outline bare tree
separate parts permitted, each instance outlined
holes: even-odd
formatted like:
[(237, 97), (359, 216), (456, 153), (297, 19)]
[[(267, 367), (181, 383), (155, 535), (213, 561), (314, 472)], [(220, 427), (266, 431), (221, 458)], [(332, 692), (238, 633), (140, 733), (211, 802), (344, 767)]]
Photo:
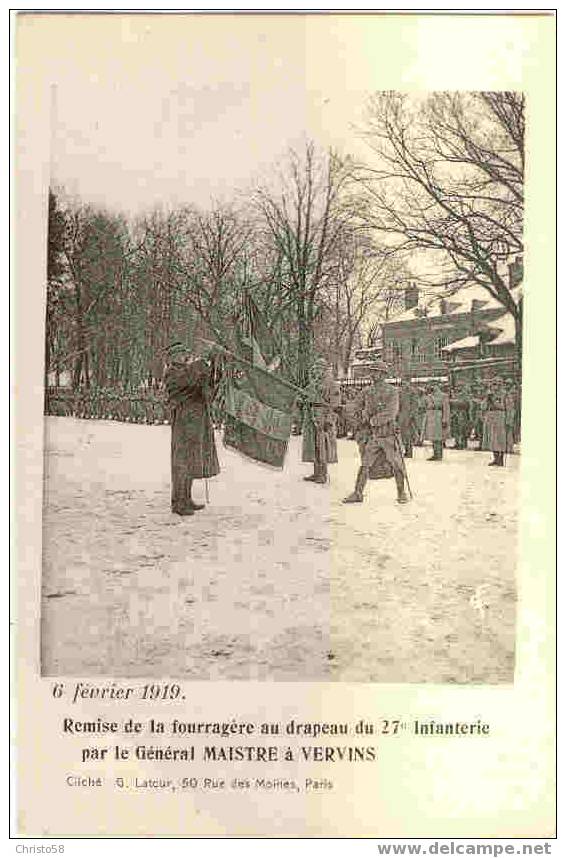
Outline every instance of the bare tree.
[(307, 381), (308, 368), (312, 353), (314, 321), (318, 312), (318, 297), (328, 278), (333, 247), (346, 221), (345, 192), (349, 175), (348, 166), (334, 153), (318, 153), (313, 143), (308, 143), (302, 153), (291, 150), (284, 166), (279, 175), (280, 184), (276, 190), (263, 186), (256, 191), (255, 200), (271, 237), (281, 269), (281, 284), (285, 298), (292, 303), (297, 327), (297, 382), (303, 386)]
[(231, 206), (215, 205), (209, 212), (183, 209), (182, 239), (184, 247), (182, 264), (179, 270), (184, 279), (184, 289), (182, 297), (193, 307), (201, 323), (201, 330), (206, 334), (215, 336), (227, 344), (232, 343), (234, 326), (239, 316), (241, 293), (253, 279), (254, 263), (254, 248), (251, 225), (246, 213)]
[(82, 205), (69, 205), (63, 215), (64, 224), (61, 255), (63, 270), (59, 299), (63, 303), (72, 335), (71, 351), (61, 361), (67, 366), (72, 363), (72, 381), (75, 388), (83, 382), (88, 387), (94, 377), (98, 383), (104, 372), (100, 362), (105, 351), (100, 343), (109, 341), (117, 327), (121, 290), (128, 244), (128, 234), (124, 220), (120, 217)]
[(333, 263), (330, 268), (330, 275), (323, 291), (322, 298), (327, 323), (325, 327), (325, 347), (334, 364), (337, 373), (345, 372), (350, 362), (354, 348), (360, 346), (374, 328), (375, 324), (387, 317), (390, 308), (402, 299), (403, 289), (408, 277), (404, 264), (390, 249), (378, 246), (367, 233), (350, 224), (343, 227), (334, 244), (332, 251)]
[[(131, 268), (131, 298), (125, 323), (129, 333), (129, 346), (126, 358), (130, 365), (128, 375), (151, 386), (158, 385), (162, 379), (165, 361), (165, 349), (171, 340), (178, 335), (178, 328), (190, 329), (190, 314), (177, 297), (185, 288), (184, 278), (180, 270), (184, 262), (185, 245), (183, 239), (184, 219), (180, 212), (157, 209), (137, 219), (133, 229), (136, 250), (133, 256)], [(178, 307), (186, 313), (176, 312)]]
[(64, 247), (65, 231), (65, 215), (62, 209), (56, 192), (49, 188), (48, 203), (48, 233), (47, 266), (46, 310), (45, 325), (45, 360), (44, 369), (46, 386), (50, 370), (54, 369), (57, 383), (59, 383), (61, 353), (69, 337), (64, 332), (65, 315), (62, 297), (62, 291), (65, 280)]
[(369, 102), (363, 136), (377, 158), (369, 165), (360, 165), (357, 176), (365, 195), (364, 222), (380, 232), (398, 252), (405, 254), (427, 253), (435, 258), (438, 274), (437, 283), (449, 293), (473, 283), (479, 284), (515, 318), (519, 354), (521, 346), (522, 301), (515, 298), (503, 269), (523, 248), (524, 111), (523, 94), (511, 92), (436, 93), (423, 100), (398, 93), (387, 92), (375, 94)]

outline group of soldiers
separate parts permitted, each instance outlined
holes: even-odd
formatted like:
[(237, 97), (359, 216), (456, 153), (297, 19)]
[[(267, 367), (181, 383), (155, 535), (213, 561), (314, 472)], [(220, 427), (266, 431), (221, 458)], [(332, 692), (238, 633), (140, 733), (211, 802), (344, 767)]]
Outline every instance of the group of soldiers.
[(490, 465), (503, 466), (505, 454), (513, 452), (514, 445), (519, 441), (519, 395), (513, 378), (494, 378), (480, 382), (465, 382), (451, 391), (447, 385), (414, 390), (407, 380), (402, 381), (400, 391), (399, 427), (405, 448), (405, 455), (412, 456), (412, 446), (422, 444), (423, 440), (431, 440), (433, 448), (432, 460), (442, 459), (445, 442), (452, 437), (456, 449), (463, 450), (468, 449), (469, 442), (475, 442), (475, 449), (490, 451), (494, 454)]
[(413, 446), (422, 444), (423, 440), (431, 440), (433, 447), (432, 460), (442, 459), (446, 440), (453, 438), (455, 449), (466, 450), (470, 442), (474, 442), (475, 449), (494, 452), (493, 465), (504, 466), (504, 453), (512, 453), (514, 445), (519, 441), (519, 424), (518, 393), (514, 379), (495, 378), (481, 382), (465, 382), (451, 391), (445, 383), (438, 387), (416, 388), (406, 380), (402, 381), (400, 389), (400, 407), (398, 421), (405, 448), (405, 455), (411, 457)]
[(106, 419), (127, 422), (153, 424), (163, 424), (168, 422), (167, 404), (163, 392), (158, 389), (147, 388), (140, 391), (131, 391), (94, 386), (76, 390), (61, 388), (49, 388), (46, 397), (46, 413), (56, 416), (73, 416), (83, 419)]
[[(403, 379), (399, 387), (387, 382), (389, 367), (377, 358), (369, 368), (370, 384), (345, 401), (339, 383), (334, 379), (332, 366), (319, 358), (311, 369), (309, 385), (303, 390), (300, 403), (303, 440), (302, 460), (313, 464), (313, 473), (303, 479), (323, 485), (328, 479), (328, 465), (337, 462), (337, 431), (339, 422), (358, 443), (360, 461), (353, 492), (344, 499), (344, 503), (362, 503), (367, 480), (394, 477), (398, 503), (406, 503), (411, 496), (405, 460), (413, 456), (413, 447), (429, 440), (433, 446), (430, 461), (441, 461), (447, 439), (453, 438), (457, 449), (466, 449), (470, 439), (476, 439), (479, 449), (492, 451), (493, 457), (489, 465), (502, 467), (518, 439), (518, 395), (514, 380), (496, 378), (488, 382), (463, 384), (451, 393), (447, 385), (423, 388)], [(219, 474), (219, 465), (215, 447), (213, 402), (221, 373), (217, 358), (207, 359), (193, 355), (180, 343), (175, 343), (168, 349), (168, 365), (163, 392), (146, 391), (143, 397), (99, 389), (74, 395), (60, 406), (80, 417), (98, 417), (156, 423), (171, 422), (172, 510), (181, 515), (191, 515), (204, 507), (192, 499), (192, 481)]]
[(303, 421), (303, 461), (314, 462), (314, 472), (304, 479), (317, 483), (326, 483), (328, 476), (328, 465), (336, 461), (336, 436), (339, 419), (350, 429), (359, 447), (360, 463), (353, 492), (344, 499), (344, 503), (361, 503), (367, 480), (394, 476), (398, 503), (408, 502), (408, 481), (404, 459), (413, 457), (413, 447), (431, 441), (432, 451), (429, 461), (442, 461), (447, 440), (453, 437), (456, 449), (467, 449), (469, 440), (476, 439), (479, 449), (493, 452), (489, 466), (503, 467), (505, 463), (505, 455), (513, 452), (514, 445), (518, 440), (518, 397), (514, 380), (495, 378), (481, 384), (463, 384), (451, 394), (448, 385), (416, 387), (404, 378), (399, 387), (385, 382), (390, 370), (383, 361), (375, 359), (369, 369), (371, 383), (342, 405), (340, 386), (333, 378), (331, 368), (320, 361), (315, 365)]

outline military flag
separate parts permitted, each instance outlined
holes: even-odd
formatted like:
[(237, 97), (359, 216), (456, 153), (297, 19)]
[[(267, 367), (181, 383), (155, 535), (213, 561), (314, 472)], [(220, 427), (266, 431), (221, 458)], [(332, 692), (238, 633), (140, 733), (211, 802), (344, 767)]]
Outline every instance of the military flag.
[(243, 298), (243, 319), (247, 335), (240, 334), (240, 338), (243, 345), (243, 353), (251, 363), (270, 372), (278, 372), (282, 367), (282, 361), (281, 348), (274, 333), (249, 293), (245, 292)]
[(244, 301), (248, 337), (238, 337), (248, 347), (242, 349), (243, 355), (230, 354), (236, 369), (225, 378), (222, 407), (225, 420), (224, 443), (254, 460), (277, 467), (283, 467), (291, 431), (292, 411), (300, 390), (281, 374), (281, 352), (264, 319), (250, 296), (245, 294)]

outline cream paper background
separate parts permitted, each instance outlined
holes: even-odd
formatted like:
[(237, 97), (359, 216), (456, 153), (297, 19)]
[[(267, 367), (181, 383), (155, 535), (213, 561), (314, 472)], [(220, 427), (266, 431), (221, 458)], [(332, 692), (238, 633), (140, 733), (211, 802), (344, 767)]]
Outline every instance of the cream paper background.
[[(326, 835), (418, 837), (552, 836), (554, 829), (554, 692), (555, 326), (555, 21), (551, 16), (347, 15), (272, 17), (261, 24), (268, 28), (296, 28), (298, 68), (304, 75), (304, 91), (347, 90), (520, 89), (526, 91), (528, 147), (526, 199), (524, 414), (521, 462), (521, 537), (518, 567), (517, 668), (515, 686), (489, 687), (300, 683), (186, 683), (187, 707), (98, 704), (72, 706), (52, 698), (53, 680), (39, 678), (39, 648), (43, 447), (43, 334), (47, 192), (49, 179), (50, 83), (79, 70), (111, 69), (118, 79), (142, 76), (147, 58), (135, 35), (138, 24), (119, 15), (77, 16), (60, 15), (20, 16), (16, 26), (14, 129), (16, 186), (13, 310), (16, 550), (12, 581), (17, 622), (15, 633), (16, 750), (18, 770), (18, 832), (19, 836), (108, 835)], [(84, 743), (78, 738), (60, 738), (62, 716), (80, 718), (133, 716), (201, 720), (347, 720), (426, 716), (447, 720), (483, 720), (491, 723), (490, 739), (455, 740), (403, 738), (380, 741), (380, 762), (292, 767), (212, 767), (131, 764), (114, 768), (113, 762), (81, 766), (76, 752)], [(209, 793), (122, 794), (110, 788), (86, 791), (65, 786), (65, 775), (86, 773), (106, 776), (210, 776), (331, 777), (335, 791), (312, 795)], [(215, 18), (143, 17), (160, 52), (159, 63), (172, 62), (185, 26), (200, 27), (203, 43), (215, 37)], [(304, 110), (313, 130), (324, 120), (305, 103), (281, 106), (281, 110)], [(245, 20), (233, 16), (231, 31), (246, 50)]]

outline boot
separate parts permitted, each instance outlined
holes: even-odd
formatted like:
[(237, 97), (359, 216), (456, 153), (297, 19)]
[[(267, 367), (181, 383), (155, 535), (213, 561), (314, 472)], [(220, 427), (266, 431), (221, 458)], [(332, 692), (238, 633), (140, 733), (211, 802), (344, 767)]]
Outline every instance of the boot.
[(188, 508), (194, 510), (192, 511), (197, 511), (201, 510), (205, 508), (205, 504), (200, 504), (195, 502), (191, 499), (190, 499), (188, 504)]
[(443, 456), (443, 449), (441, 441), (433, 441), (433, 455), (427, 461), (437, 461), (442, 460)]
[(341, 501), (348, 504), (353, 503), (359, 503), (363, 502), (363, 492), (367, 479), (367, 474), (363, 467), (360, 467), (357, 475), (355, 487), (353, 492), (345, 498)]
[(303, 478), (305, 481), (312, 482), (319, 484), (324, 484), (328, 481), (328, 477), (327, 466), (325, 462), (320, 463), (320, 462), (315, 461), (314, 466), (314, 470), (313, 474)]
[(180, 507), (176, 506), (172, 508), (172, 513), (181, 516), (189, 516), (194, 515), (194, 510), (190, 507)]
[(346, 504), (357, 503), (363, 503), (363, 495), (360, 495), (355, 491), (343, 499), (342, 503)]

